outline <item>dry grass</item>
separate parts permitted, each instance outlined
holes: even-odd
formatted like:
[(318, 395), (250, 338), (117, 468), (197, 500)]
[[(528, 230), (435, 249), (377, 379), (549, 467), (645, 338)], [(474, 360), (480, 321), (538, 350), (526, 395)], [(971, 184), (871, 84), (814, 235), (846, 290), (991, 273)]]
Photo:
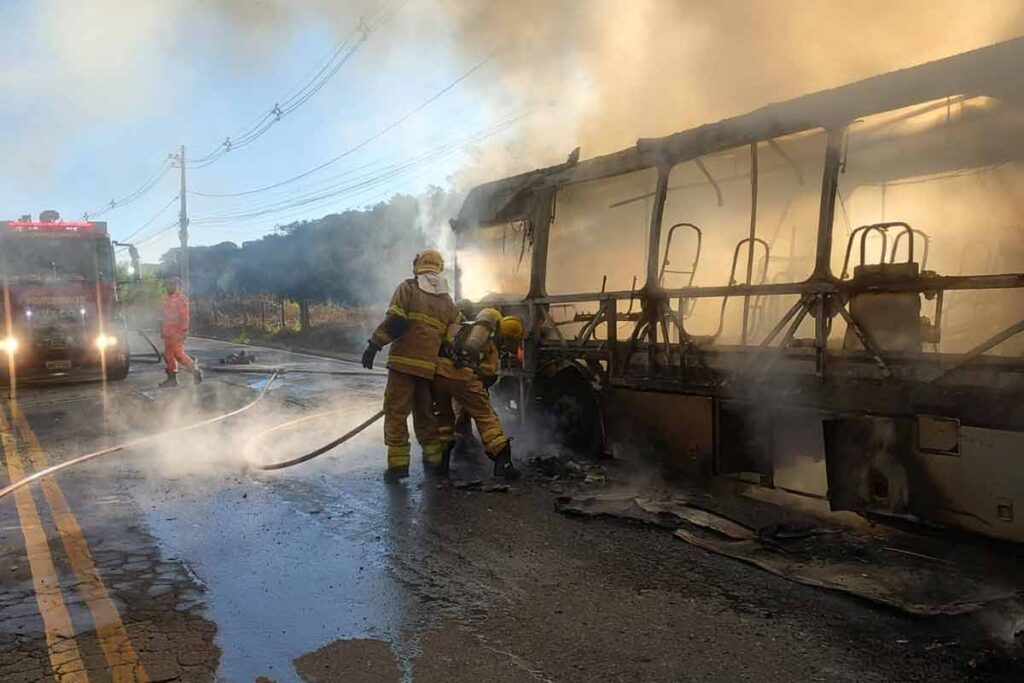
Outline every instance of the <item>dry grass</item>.
[(258, 297), (239, 297), (230, 299), (202, 300), (192, 303), (192, 329), (195, 334), (233, 340), (241, 343), (265, 341), (314, 349), (343, 351), (360, 349), (382, 314), (380, 310), (345, 307), (329, 303), (310, 303), (310, 329), (301, 331), (299, 323), (300, 315), (298, 302), (283, 302), (284, 314), (282, 320), (282, 302)]

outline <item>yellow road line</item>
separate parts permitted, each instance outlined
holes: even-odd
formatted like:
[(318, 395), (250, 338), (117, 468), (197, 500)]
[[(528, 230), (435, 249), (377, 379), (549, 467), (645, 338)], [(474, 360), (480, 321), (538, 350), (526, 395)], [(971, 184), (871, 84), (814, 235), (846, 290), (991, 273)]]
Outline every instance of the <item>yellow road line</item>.
[[(88, 679), (77, 643), (73, 626), (65, 604), (43, 525), (30, 488), (23, 488), (15, 491), (16, 506), (24, 539), (38, 606), (43, 622), (50, 660), (56, 679), (61, 683), (88, 683)], [(16, 481), (24, 477), (25, 473), (13, 434), (9, 430), (7, 420), (0, 410), (0, 437), (10, 479)]]
[[(129, 637), (116, 606), (111, 599), (93, 558), (81, 529), (54, 477), (48, 475), (39, 482), (48, 502), (71, 565), (78, 579), (79, 590), (92, 615), (95, 628), (114, 683), (144, 683), (149, 680)], [(48, 467), (48, 458), (37, 437), (16, 402), (9, 404), (12, 418), (37, 470)]]

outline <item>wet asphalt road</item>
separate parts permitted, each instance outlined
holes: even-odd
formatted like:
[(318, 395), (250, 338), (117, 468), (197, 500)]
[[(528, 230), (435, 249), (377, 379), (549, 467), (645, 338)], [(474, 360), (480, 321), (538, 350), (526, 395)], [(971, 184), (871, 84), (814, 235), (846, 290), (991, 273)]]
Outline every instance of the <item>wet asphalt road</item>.
[[(506, 493), (456, 490), (423, 480), (418, 468), (402, 487), (386, 488), (379, 477), (383, 459), (379, 423), (333, 453), (292, 469), (262, 473), (247, 464), (292, 456), (334, 437), (372, 414), (379, 406), (383, 377), (289, 374), (277, 381), (264, 401), (238, 418), (79, 466), (20, 496), (0, 500), (0, 681), (255, 681), (545, 681), (814, 680), (869, 681), (1021, 680), (1024, 669), (1016, 651), (993, 640), (992, 625), (973, 618), (921, 619), (787, 581), (685, 544), (656, 529), (609, 520), (565, 518), (553, 512), (553, 499), (569, 484), (527, 480)], [(125, 383), (22, 388), (18, 404), (4, 403), (4, 467), (0, 481), (105, 445), (237, 408), (253, 399), (265, 376), (213, 374), (200, 389), (155, 390), (162, 373), (156, 365), (138, 365)], [(335, 371), (357, 370), (352, 364), (257, 348), (260, 363)], [(332, 413), (250, 443), (255, 434), (289, 419), (330, 409)], [(207, 365), (239, 346), (196, 340), (192, 349)], [(486, 474), (481, 462), (461, 461), (455, 471), (463, 479)]]

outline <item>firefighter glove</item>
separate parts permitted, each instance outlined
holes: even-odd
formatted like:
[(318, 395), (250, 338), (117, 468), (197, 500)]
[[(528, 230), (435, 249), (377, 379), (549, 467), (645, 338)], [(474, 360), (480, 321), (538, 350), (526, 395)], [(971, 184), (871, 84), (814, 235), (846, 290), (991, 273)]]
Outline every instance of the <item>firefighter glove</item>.
[(380, 349), (376, 344), (370, 341), (363, 353), (362, 358), (362, 366), (366, 369), (373, 369), (374, 361), (376, 355)]

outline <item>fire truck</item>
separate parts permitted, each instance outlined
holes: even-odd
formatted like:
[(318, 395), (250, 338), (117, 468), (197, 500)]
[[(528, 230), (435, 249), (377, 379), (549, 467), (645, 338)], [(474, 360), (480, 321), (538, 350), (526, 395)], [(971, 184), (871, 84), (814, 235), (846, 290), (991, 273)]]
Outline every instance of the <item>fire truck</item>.
[(36, 221), (29, 216), (0, 223), (0, 278), (3, 288), (0, 334), (0, 356), (3, 360), (0, 377), (8, 382), (67, 379), (95, 379), (122, 380), (128, 375), (130, 360), (124, 319), (118, 298), (114, 245), (108, 234), (106, 223), (93, 221), (61, 221), (56, 211), (44, 211)]

